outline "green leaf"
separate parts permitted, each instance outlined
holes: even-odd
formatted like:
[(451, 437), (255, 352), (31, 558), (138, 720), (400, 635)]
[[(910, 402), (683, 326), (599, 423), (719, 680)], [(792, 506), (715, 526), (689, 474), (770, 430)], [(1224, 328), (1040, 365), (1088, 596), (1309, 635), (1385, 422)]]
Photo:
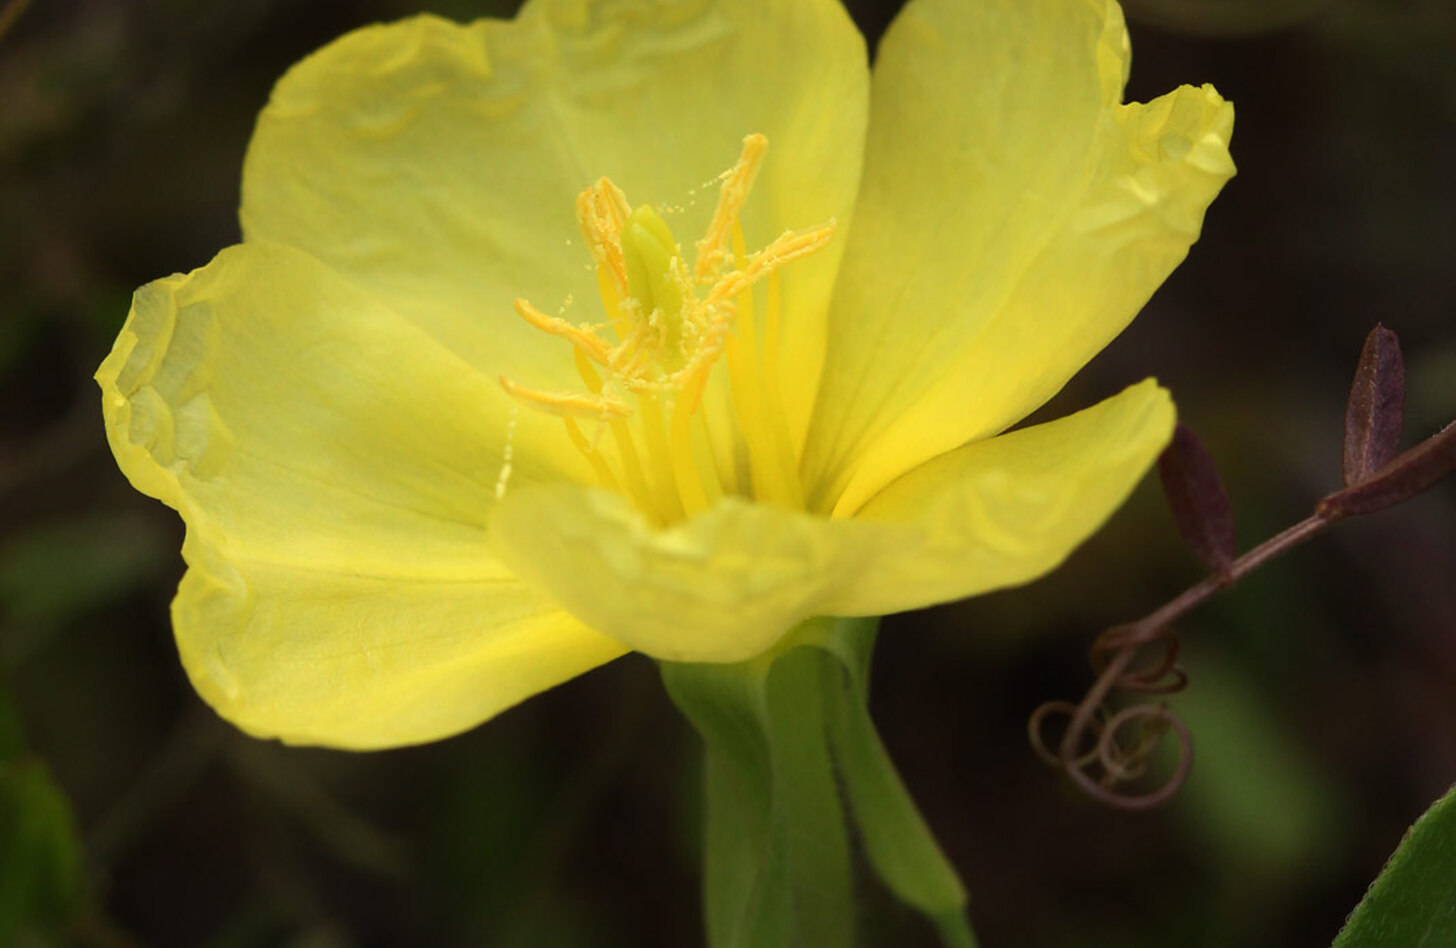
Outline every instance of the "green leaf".
[(24, 757), (0, 762), (0, 944), (20, 944), (22, 936), (54, 931), (76, 915), (81, 903), (81, 861), (74, 822), (68, 803), (38, 759)]
[(1356, 909), (1334, 943), (1333, 948), (1440, 948), (1456, 944), (1456, 789), (1451, 790), (1416, 821)]

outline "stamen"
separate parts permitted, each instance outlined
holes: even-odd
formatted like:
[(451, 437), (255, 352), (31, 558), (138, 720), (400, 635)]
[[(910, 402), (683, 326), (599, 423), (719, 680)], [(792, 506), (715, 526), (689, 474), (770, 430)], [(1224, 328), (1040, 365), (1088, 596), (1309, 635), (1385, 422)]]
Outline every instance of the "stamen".
[(599, 293), (608, 316), (608, 320), (618, 339), (625, 339), (631, 331), (630, 323), (620, 304), (622, 298), (617, 289), (616, 277), (605, 266), (598, 266), (594, 269)]
[(573, 359), (579, 375), (591, 393), (598, 394), (602, 391), (603, 382), (585, 351), (581, 347), (573, 348)]
[[(778, 272), (770, 273), (767, 286), (767, 302), (764, 325), (764, 341), (762, 349), (766, 399), (769, 405), (782, 406), (780, 363), (781, 327), (781, 287)], [(792, 482), (802, 490), (798, 474), (801, 459), (794, 441), (790, 436), (788, 418), (783, 411), (773, 411), (769, 416), (779, 458), (789, 472)]]
[(573, 444), (595, 470), (603, 487), (620, 492), (618, 482), (605, 458), (596, 450), (596, 446), (581, 430), (575, 419), (564, 416), (563, 421), (568, 435)]
[[(762, 250), (745, 259), (737, 253), (737, 270), (725, 276), (714, 285), (704, 303), (710, 305), (736, 296), (784, 265), (821, 249), (832, 239), (838, 224), (832, 219), (825, 224), (809, 230), (785, 232)], [(742, 239), (740, 231), (735, 234), (735, 245), (741, 244)]]
[[(621, 418), (609, 419), (608, 426), (617, 447), (629, 493), (643, 507), (650, 505), (650, 496), (637, 455), (635, 445), (626, 420)], [(573, 350), (576, 366), (580, 375), (590, 391), (594, 394), (600, 393), (603, 387), (603, 381), (580, 348)]]
[[(747, 444), (750, 473), (755, 494), (768, 501), (788, 506), (802, 506), (802, 498), (796, 473), (788, 469), (785, 459), (780, 457), (765, 399), (765, 389), (756, 341), (757, 334), (752, 293), (748, 282), (736, 302), (738, 316), (735, 330), (728, 340), (727, 362), (732, 391), (732, 399), (742, 435)], [(741, 229), (735, 225), (733, 239), (736, 262), (740, 274), (744, 267), (744, 244)], [(731, 275), (720, 282), (720, 286), (732, 279)]]
[(698, 402), (699, 410), (695, 412), (701, 437), (704, 444), (718, 483), (725, 494), (749, 494), (750, 488), (745, 464), (741, 477), (738, 463), (739, 445), (734, 426), (730, 386), (725, 374), (719, 374), (716, 385), (713, 376), (709, 374)]
[(704, 282), (719, 269), (728, 256), (725, 246), (732, 229), (737, 223), (740, 213), (746, 202), (767, 150), (767, 139), (763, 134), (754, 133), (745, 137), (739, 159), (733, 168), (724, 173), (718, 201), (713, 217), (703, 238), (696, 243), (697, 254), (694, 270), (697, 281)]
[(624, 417), (631, 414), (631, 409), (620, 399), (604, 394), (549, 392), (525, 387), (502, 376), (498, 382), (514, 398), (544, 412), (562, 417), (606, 419), (613, 417)]
[(608, 425), (618, 450), (619, 456), (631, 496), (636, 499), (639, 509), (650, 510), (652, 506), (651, 495), (642, 467), (637, 455), (636, 445), (627, 421), (623, 419), (612, 419)]
[(558, 316), (552, 316), (544, 313), (522, 298), (517, 298), (513, 304), (517, 314), (536, 329), (567, 339), (572, 342), (589, 356), (600, 364), (607, 365), (611, 355), (611, 349), (595, 332), (591, 327), (578, 326)]
[(655, 396), (643, 395), (638, 401), (641, 426), (647, 446), (648, 461), (657, 490), (653, 493), (659, 502), (659, 508), (670, 522), (682, 519), (685, 513), (681, 490), (677, 481), (660, 406)]
[(723, 494), (718, 482), (716, 469), (709, 458), (705, 459), (693, 443), (692, 420), (696, 414), (707, 373), (702, 373), (680, 393), (674, 405), (670, 423), (669, 436), (675, 473), (682, 497), (685, 512), (689, 516), (706, 509)]
[(630, 207), (623, 192), (610, 180), (604, 177), (579, 195), (576, 204), (577, 219), (590, 251), (600, 271), (605, 270), (613, 281), (620, 297), (624, 297), (628, 294), (626, 265), (621, 243), (622, 227), (630, 213)]
[(765, 313), (763, 346), (762, 348), (766, 391), (770, 404), (782, 404), (780, 396), (779, 352), (781, 329), (781, 282), (777, 271), (770, 273), (767, 286), (767, 303)]
[(702, 474), (702, 481), (707, 497), (708, 506), (712, 506), (728, 492), (717, 464), (706, 422), (706, 414), (699, 412), (694, 416), (700, 421), (697, 437), (690, 427), (684, 433), (693, 451), (696, 467)]
[[(768, 148), (764, 135), (746, 135), (736, 165), (719, 177), (718, 203), (690, 271), (669, 226), (651, 205), (631, 206), (621, 190), (604, 177), (577, 196), (577, 219), (591, 253), (607, 323), (580, 324), (543, 313), (524, 299), (515, 302), (516, 313), (530, 326), (570, 342), (575, 365), (587, 391), (575, 393), (536, 390), (502, 378), (501, 385), (517, 401), (563, 418), (568, 437), (608, 489), (624, 490), (642, 513), (665, 525), (705, 511), (728, 491), (787, 506), (803, 506), (797, 459), (780, 400), (780, 290), (777, 270), (824, 247), (835, 233), (835, 223), (785, 233), (751, 256), (745, 252), (740, 217)], [(618, 464), (581, 430), (582, 420), (598, 421), (598, 435), (611, 430)], [(754, 285), (768, 278), (761, 349), (755, 315)], [(712, 382), (713, 367), (721, 360), (726, 364), (726, 384)]]

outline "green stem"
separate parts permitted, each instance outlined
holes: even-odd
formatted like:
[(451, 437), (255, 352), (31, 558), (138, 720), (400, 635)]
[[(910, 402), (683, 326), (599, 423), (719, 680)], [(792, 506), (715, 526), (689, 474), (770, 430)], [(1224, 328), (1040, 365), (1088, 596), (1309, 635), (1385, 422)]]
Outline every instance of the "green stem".
[(825, 736), (824, 706), (813, 697), (823, 691), (823, 667), (815, 654), (801, 651), (742, 665), (663, 665), (668, 691), (707, 743), (706, 776), (705, 903), (710, 948), (788, 948), (792, 946), (847, 948), (852, 944), (853, 923), (848, 836)]
[(966, 914), (966, 893), (909, 796), (875, 730), (867, 706), (869, 662), (877, 620), (811, 620), (789, 634), (777, 649), (751, 662), (733, 665), (661, 664), (668, 693), (704, 739), (706, 823), (704, 889), (709, 948), (849, 948), (855, 924), (846, 815), (840, 799), (846, 800), (868, 863), (894, 894), (926, 916), (948, 948), (977, 948)]

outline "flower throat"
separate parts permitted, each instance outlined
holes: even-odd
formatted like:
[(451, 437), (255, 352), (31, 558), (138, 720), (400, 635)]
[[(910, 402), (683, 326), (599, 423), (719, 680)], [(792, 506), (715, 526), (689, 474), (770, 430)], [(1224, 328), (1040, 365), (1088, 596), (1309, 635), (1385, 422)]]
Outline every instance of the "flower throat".
[[(746, 136), (738, 162), (723, 174), (715, 210), (690, 268), (667, 223), (651, 205), (630, 206), (622, 190), (604, 176), (577, 196), (576, 216), (595, 264), (596, 280), (607, 322), (590, 326), (546, 314), (524, 299), (515, 300), (515, 311), (532, 327), (570, 341), (583, 392), (544, 391), (501, 377), (500, 385), (523, 405), (561, 417), (570, 440), (594, 469), (601, 484), (630, 498), (640, 511), (662, 525), (700, 513), (726, 493), (786, 506), (804, 506), (796, 453), (788, 434), (778, 390), (779, 267), (823, 248), (836, 232), (834, 220), (807, 230), (786, 232), (755, 253), (746, 253), (739, 219), (767, 150), (765, 135)], [(702, 411), (713, 369), (721, 361), (726, 365), (728, 394), (725, 412)], [(762, 339), (755, 318), (754, 286), (767, 280)], [(610, 433), (615, 458), (600, 448), (605, 433)], [(596, 424), (590, 435), (582, 425)]]

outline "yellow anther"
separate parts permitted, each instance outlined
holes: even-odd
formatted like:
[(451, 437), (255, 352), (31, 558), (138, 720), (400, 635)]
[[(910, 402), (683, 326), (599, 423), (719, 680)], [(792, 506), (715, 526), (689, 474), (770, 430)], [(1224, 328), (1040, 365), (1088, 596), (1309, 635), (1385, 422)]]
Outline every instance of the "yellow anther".
[(605, 272), (612, 281), (620, 299), (628, 295), (628, 274), (621, 241), (622, 230), (631, 212), (625, 193), (604, 176), (577, 196), (576, 209), (578, 224), (600, 273)]
[[(597, 283), (607, 321), (596, 327), (545, 314), (522, 298), (515, 310), (530, 326), (569, 341), (586, 392), (570, 393), (532, 389), (503, 378), (500, 383), (511, 396), (530, 407), (564, 418), (569, 440), (593, 467), (602, 486), (625, 492), (645, 515), (664, 525), (701, 513), (729, 490), (790, 507), (802, 505), (797, 454), (789, 440), (779, 392), (777, 352), (759, 350), (753, 287), (783, 266), (822, 248), (834, 236), (835, 223), (783, 234), (754, 255), (745, 252), (739, 218), (767, 151), (764, 135), (746, 135), (737, 164), (722, 175), (717, 207), (689, 269), (669, 226), (651, 206), (631, 207), (622, 191), (604, 177), (577, 196), (577, 218), (595, 262)], [(771, 281), (763, 342), (776, 348), (779, 331), (777, 286)], [(612, 443), (604, 454), (576, 422), (597, 419), (597, 436), (610, 431)], [(722, 427), (698, 410), (710, 392)], [(710, 376), (718, 363), (725, 363), (726, 387), (710, 386)]]
[(587, 419), (609, 419), (615, 417), (625, 417), (631, 414), (631, 408), (620, 399), (607, 394), (548, 392), (522, 386), (503, 376), (498, 381), (508, 394), (535, 409), (561, 417)]
[(697, 254), (694, 270), (695, 277), (700, 283), (708, 280), (730, 256), (727, 246), (732, 228), (746, 202), (767, 150), (767, 137), (755, 132), (745, 137), (739, 159), (733, 168), (724, 174), (718, 200), (713, 217), (703, 238), (696, 243)]
[(569, 340), (593, 360), (605, 366), (612, 357), (612, 348), (589, 327), (579, 326), (559, 317), (544, 313), (522, 298), (517, 298), (513, 304), (518, 315), (534, 328)]
[(836, 221), (832, 221), (811, 230), (786, 232), (760, 251), (750, 256), (741, 268), (726, 275), (713, 286), (704, 302), (709, 305), (735, 297), (782, 266), (819, 250), (831, 240), (836, 230)]

